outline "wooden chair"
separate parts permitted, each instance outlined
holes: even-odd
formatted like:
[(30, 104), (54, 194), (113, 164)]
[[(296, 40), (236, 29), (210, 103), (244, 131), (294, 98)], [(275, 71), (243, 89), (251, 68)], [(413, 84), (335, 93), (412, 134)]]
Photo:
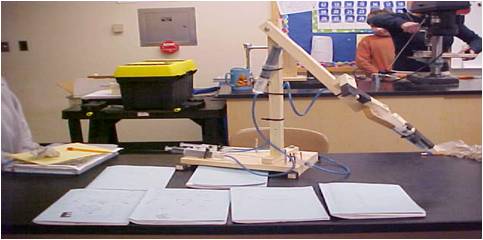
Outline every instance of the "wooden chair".
[[(298, 128), (284, 128), (284, 141), (286, 146), (293, 145), (298, 146), (300, 150), (317, 152), (322, 153), (327, 153), (329, 148), (329, 144), (328, 139), (325, 135), (319, 132), (313, 130)], [(233, 136), (229, 139), (230, 146), (249, 147), (255, 147), (255, 139), (258, 138), (259, 145), (263, 144), (262, 137), (258, 136), (257, 132), (255, 128), (246, 128), (240, 130)], [(265, 136), (269, 138), (269, 127), (261, 127), (260, 129)]]

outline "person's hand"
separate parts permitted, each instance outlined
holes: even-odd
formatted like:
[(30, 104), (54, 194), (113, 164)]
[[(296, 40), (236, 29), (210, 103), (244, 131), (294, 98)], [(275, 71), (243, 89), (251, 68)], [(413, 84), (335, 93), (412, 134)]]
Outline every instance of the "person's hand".
[(405, 32), (410, 33), (414, 33), (419, 32), (419, 31), (421, 27), (419, 23), (413, 22), (406, 22), (402, 24), (401, 25), (401, 29)]
[[(461, 54), (465, 53), (470, 54), (476, 54), (475, 51), (468, 46), (464, 47), (459, 53)], [(462, 58), (463, 62), (464, 61), (474, 60), (476, 58), (474, 57), (468, 57), (466, 58)]]
[(60, 155), (60, 153), (52, 147), (50, 146), (39, 146), (39, 147), (35, 149), (30, 152), (33, 156), (35, 159), (48, 158), (59, 157)]

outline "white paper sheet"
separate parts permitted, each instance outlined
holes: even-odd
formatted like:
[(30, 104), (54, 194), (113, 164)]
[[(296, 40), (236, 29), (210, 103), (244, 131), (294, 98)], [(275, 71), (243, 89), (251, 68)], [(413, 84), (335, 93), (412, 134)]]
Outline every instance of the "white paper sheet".
[(81, 97), (87, 94), (100, 90), (108, 88), (111, 84), (117, 84), (115, 79), (111, 78), (105, 79), (98, 79), (82, 78), (78, 78), (80, 79), (76, 79), (74, 83), (73, 94), (74, 97)]
[(151, 188), (165, 188), (173, 174), (174, 174), (175, 168), (171, 167), (140, 166), (123, 165), (109, 166), (91, 182), (87, 187), (93, 189), (114, 189), (137, 190), (147, 190)]
[(176, 225), (199, 224), (225, 224), (227, 220), (230, 202), (228, 190), (207, 190), (185, 189), (152, 189), (147, 192), (145, 197), (141, 201), (132, 214), (130, 218), (131, 222), (138, 224), (157, 225)]
[(186, 184), (187, 187), (195, 188), (216, 189), (228, 189), (232, 187), (253, 186), (266, 186), (269, 178), (252, 174), (245, 170), (237, 169), (224, 168), (204, 166), (198, 166), (194, 173)]
[(321, 63), (324, 62), (332, 62), (333, 60), (333, 45), (332, 38), (328, 36), (313, 36), (312, 39), (312, 43), (311, 56), (316, 60)]
[(426, 217), (426, 211), (415, 203), (411, 198), (399, 185), (389, 184), (355, 183), (318, 183), (331, 215), (336, 217), (352, 219), (380, 218)]
[(324, 220), (330, 220), (329, 216), (323, 207), (312, 187), (274, 187), (260, 188), (254, 187), (232, 188), (230, 189), (232, 221), (238, 223), (257, 223), (280, 222), (315, 221)]
[(80, 98), (84, 100), (99, 99), (120, 99), (121, 97), (121, 95), (117, 93), (115, 93), (110, 89), (105, 89), (103, 90), (96, 91), (94, 92), (83, 96)]
[(313, 10), (317, 9), (317, 1), (277, 1), (278, 6), (280, 14), (281, 15), (291, 14), (296, 13), (305, 12), (309, 12)]
[(87, 189), (72, 189), (34, 219), (33, 222), (38, 224), (55, 225), (128, 225), (130, 215), (143, 196), (145, 191), (109, 190)]

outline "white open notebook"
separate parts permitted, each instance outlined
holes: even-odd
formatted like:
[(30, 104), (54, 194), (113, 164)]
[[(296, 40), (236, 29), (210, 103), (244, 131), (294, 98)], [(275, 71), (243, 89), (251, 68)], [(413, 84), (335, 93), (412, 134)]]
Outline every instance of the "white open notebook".
[(323, 220), (330, 220), (329, 216), (323, 207), (312, 186), (306, 187), (269, 187), (265, 188), (255, 187), (243, 187), (231, 188), (230, 192), (232, 221), (238, 223), (257, 223), (280, 222), (314, 221)]
[(180, 224), (225, 224), (228, 217), (230, 201), (228, 190), (170, 189), (165, 189), (174, 172), (174, 168), (164, 167), (130, 166), (119, 165), (106, 168), (86, 189), (72, 189), (33, 220), (36, 224), (59, 225), (126, 225), (130, 222), (141, 224), (161, 225)]
[(136, 190), (147, 190), (151, 188), (164, 188), (166, 187), (175, 171), (175, 168), (171, 167), (141, 166), (119, 165), (108, 167), (91, 182), (87, 187), (91, 189), (113, 189)]
[(363, 219), (388, 218), (424, 217), (426, 214), (425, 210), (415, 203), (411, 198), (399, 185), (389, 184), (355, 183), (318, 183), (331, 216), (349, 219)]
[(72, 189), (34, 219), (33, 222), (38, 224), (55, 225), (125, 225), (129, 224), (129, 217), (143, 196), (146, 191), (112, 190), (84, 189)]
[(227, 221), (230, 203), (229, 192), (226, 190), (209, 190), (187, 189), (152, 189), (147, 192), (145, 196), (136, 208), (130, 217), (130, 221), (137, 224), (156, 225), (178, 225), (201, 224), (225, 224)]
[(232, 187), (253, 186), (266, 186), (268, 181), (268, 176), (259, 176), (251, 173), (245, 170), (237, 169), (224, 168), (204, 166), (198, 166), (193, 174), (189, 180), (186, 184), (187, 187), (195, 188), (210, 189), (228, 189)]

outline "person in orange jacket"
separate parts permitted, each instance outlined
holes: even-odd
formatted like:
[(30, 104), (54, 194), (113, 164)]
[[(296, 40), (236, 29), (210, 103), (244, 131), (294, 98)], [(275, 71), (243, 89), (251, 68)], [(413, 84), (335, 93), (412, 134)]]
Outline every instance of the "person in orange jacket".
[[(377, 73), (386, 73), (392, 70), (391, 64), (393, 63), (395, 56), (394, 44), (390, 35), (386, 29), (377, 27), (373, 25), (370, 25), (374, 34), (363, 38), (359, 43), (356, 52), (356, 63), (357, 67), (366, 73), (367, 77)], [(385, 9), (376, 9), (378, 10), (373, 10), (369, 13), (368, 18), (369, 19), (377, 15), (387, 14), (391, 13)]]

